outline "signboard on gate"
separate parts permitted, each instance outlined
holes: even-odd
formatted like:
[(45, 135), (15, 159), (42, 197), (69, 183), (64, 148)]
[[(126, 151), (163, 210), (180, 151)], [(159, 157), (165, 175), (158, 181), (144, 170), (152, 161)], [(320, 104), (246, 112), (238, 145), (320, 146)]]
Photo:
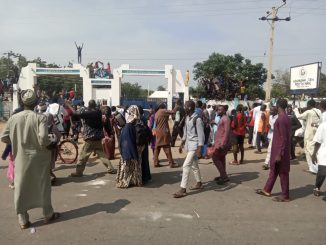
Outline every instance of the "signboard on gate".
[(316, 92), (319, 88), (319, 82), (320, 76), (321, 64), (322, 63), (319, 62), (315, 63), (298, 66), (292, 67), (290, 68), (291, 80), (290, 87), (291, 91), (299, 93), (310, 91), (312, 92)]

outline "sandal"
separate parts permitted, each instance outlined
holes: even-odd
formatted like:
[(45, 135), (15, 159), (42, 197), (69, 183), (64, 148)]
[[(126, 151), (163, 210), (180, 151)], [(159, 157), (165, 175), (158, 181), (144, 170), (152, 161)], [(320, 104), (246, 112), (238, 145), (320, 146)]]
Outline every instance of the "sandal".
[(262, 167), (263, 170), (268, 170), (269, 168), (270, 167), (266, 164), (265, 163)]
[(290, 200), (291, 199), (287, 199), (283, 197), (277, 196), (278, 197), (274, 197), (272, 200), (276, 202), (289, 202)]
[(264, 196), (269, 197), (271, 196), (271, 194), (267, 192), (262, 189), (257, 189), (256, 191), (256, 195), (257, 194)]
[(174, 193), (173, 197), (176, 198), (181, 198), (186, 196), (188, 194), (185, 192), (179, 191), (175, 193)]
[(318, 188), (314, 188), (313, 191), (314, 196), (319, 197), (320, 195), (320, 190)]
[(176, 163), (173, 163), (168, 166), (171, 168), (176, 168), (180, 166)]
[(26, 224), (22, 225), (20, 225), (20, 227), (22, 230), (27, 229), (31, 226), (31, 222), (29, 220)]
[(48, 224), (58, 219), (59, 217), (60, 219), (60, 213), (56, 212), (55, 211), (49, 219), (45, 219), (44, 222), (46, 224)]
[(216, 181), (218, 185), (224, 185), (225, 183), (230, 181), (230, 179), (228, 178), (222, 179), (224, 178), (220, 178), (220, 179)]
[(214, 181), (219, 181), (221, 178), (221, 176), (217, 177), (216, 178), (215, 176)]
[(200, 190), (204, 188), (203, 184), (199, 184), (201, 185), (196, 185), (192, 187), (190, 187), (190, 190)]
[(154, 168), (158, 168), (163, 166), (162, 165), (158, 163), (159, 164), (154, 165)]
[(239, 165), (239, 162), (234, 160), (228, 163), (231, 165)]
[(117, 170), (115, 169), (110, 169), (106, 172), (108, 172), (108, 174), (116, 174), (117, 172)]

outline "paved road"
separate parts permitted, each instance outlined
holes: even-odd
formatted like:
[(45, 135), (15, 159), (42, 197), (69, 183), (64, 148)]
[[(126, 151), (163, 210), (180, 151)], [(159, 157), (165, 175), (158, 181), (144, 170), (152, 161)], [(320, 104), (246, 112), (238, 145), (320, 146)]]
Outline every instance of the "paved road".
[[(212, 179), (217, 176), (216, 168), (207, 160), (202, 160), (200, 166), (205, 184), (205, 190), (198, 192), (189, 192), (188, 196), (182, 199), (172, 199), (172, 194), (179, 189), (182, 168), (172, 169), (165, 167), (157, 169), (152, 168), (152, 182), (143, 188), (117, 189), (115, 185), (115, 176), (109, 175), (104, 172), (104, 167), (96, 161), (91, 160), (86, 170), (86, 176), (78, 179), (67, 177), (74, 167), (69, 165), (59, 165), (56, 174), (58, 178), (58, 185), (54, 187), (52, 196), (55, 209), (62, 213), (62, 218), (56, 223), (49, 225), (42, 225), (42, 211), (38, 209), (32, 210), (30, 214), (36, 233), (29, 230), (21, 231), (18, 225), (13, 205), (13, 191), (7, 187), (6, 172), (7, 162), (0, 161), (0, 244), (141, 244), (294, 244), (325, 244), (326, 238), (326, 203), (320, 198), (315, 197), (311, 194), (315, 177), (302, 171), (306, 167), (304, 162), (298, 161), (293, 163), (290, 175), (291, 196), (294, 200), (289, 203), (275, 203), (269, 198), (256, 195), (253, 189), (263, 187), (268, 175), (268, 171), (262, 171), (261, 167), (265, 154), (257, 155), (251, 150), (246, 150), (246, 161), (244, 165), (238, 166), (227, 166), (231, 181), (227, 186), (217, 186)], [(174, 147), (174, 156), (181, 165), (185, 154), (180, 155)], [(278, 180), (274, 189), (275, 194), (279, 193), (280, 185)], [(167, 164), (162, 152), (163, 163)], [(191, 175), (191, 184), (194, 184), (194, 179)], [(118, 160), (114, 160), (114, 165), (118, 165)], [(230, 153), (227, 160), (231, 160)]]

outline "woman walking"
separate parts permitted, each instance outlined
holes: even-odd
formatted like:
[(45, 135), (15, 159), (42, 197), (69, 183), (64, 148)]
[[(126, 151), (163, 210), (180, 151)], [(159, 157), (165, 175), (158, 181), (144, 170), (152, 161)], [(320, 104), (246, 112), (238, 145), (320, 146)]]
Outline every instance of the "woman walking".
[(137, 146), (136, 141), (136, 130), (135, 125), (136, 121), (140, 119), (140, 115), (138, 107), (133, 105), (128, 108), (127, 112), (126, 125), (122, 129), (120, 137), (119, 148), (120, 146), (121, 157), (118, 170), (117, 181), (117, 187), (122, 188), (127, 188), (130, 186), (142, 186), (142, 179), (141, 158), (141, 154), (145, 146)]

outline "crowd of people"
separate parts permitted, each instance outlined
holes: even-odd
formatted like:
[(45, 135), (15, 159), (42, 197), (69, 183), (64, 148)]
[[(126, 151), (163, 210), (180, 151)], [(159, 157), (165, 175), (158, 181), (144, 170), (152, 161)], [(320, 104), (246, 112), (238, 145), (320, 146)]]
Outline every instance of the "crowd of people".
[[(297, 144), (304, 148), (308, 167), (307, 171), (316, 175), (314, 195), (319, 196), (321, 187), (326, 175), (326, 100), (321, 101), (318, 106), (314, 100), (309, 100), (306, 109), (293, 108), (288, 104), (286, 99), (279, 99), (274, 107), (258, 101), (249, 108), (240, 104), (231, 111), (227, 105), (207, 105), (199, 100), (195, 103), (192, 99), (184, 104), (178, 100), (173, 110), (168, 110), (164, 103), (159, 104), (155, 110), (151, 109), (148, 117), (144, 117), (144, 109), (136, 105), (124, 107), (107, 106), (105, 100), (100, 106), (93, 100), (89, 100), (87, 108), (82, 104), (74, 106), (68, 98), (60, 102), (60, 96), (45, 103), (32, 89), (19, 92), (21, 106), (8, 121), (0, 139), (8, 145), (1, 159), (9, 157), (12, 185), (15, 195), (15, 206), (20, 226), (23, 230), (31, 225), (27, 210), (38, 207), (43, 208), (46, 224), (59, 218), (60, 214), (53, 210), (51, 200), (51, 184), (56, 182), (53, 170), (57, 154), (55, 146), (62, 137), (70, 137), (78, 142), (80, 133), (82, 133), (83, 140), (75, 170), (70, 177), (78, 178), (83, 176), (88, 159), (92, 154), (98, 157), (109, 174), (116, 174), (116, 187), (121, 188), (146, 185), (152, 179), (150, 167), (152, 161), (154, 168), (162, 167), (159, 157), (162, 148), (167, 158), (169, 168), (180, 167), (174, 160), (171, 148), (176, 146), (177, 138), (180, 137), (179, 153), (183, 153), (184, 147), (187, 152), (182, 168), (183, 172), (179, 190), (172, 194), (174, 198), (186, 197), (190, 170), (194, 173), (196, 184), (189, 189), (198, 191), (204, 187), (199, 166), (199, 158), (212, 159), (219, 176), (214, 179), (218, 185), (224, 185), (231, 180), (227, 173), (226, 156), (228, 152), (232, 151), (233, 159), (229, 164), (240, 165), (245, 162), (245, 140), (247, 135), (249, 148), (256, 148), (255, 154), (262, 154), (262, 148), (267, 148), (266, 160), (262, 168), (271, 172), (264, 188), (255, 190), (258, 195), (270, 196), (277, 177), (280, 176), (282, 194), (272, 200), (282, 202), (290, 202), (289, 181), (290, 161), (296, 159), (295, 148)], [(120, 155), (119, 164), (117, 170), (110, 162)], [(171, 135), (169, 121), (171, 116), (174, 122)], [(149, 160), (149, 147), (153, 153), (153, 160)]]

